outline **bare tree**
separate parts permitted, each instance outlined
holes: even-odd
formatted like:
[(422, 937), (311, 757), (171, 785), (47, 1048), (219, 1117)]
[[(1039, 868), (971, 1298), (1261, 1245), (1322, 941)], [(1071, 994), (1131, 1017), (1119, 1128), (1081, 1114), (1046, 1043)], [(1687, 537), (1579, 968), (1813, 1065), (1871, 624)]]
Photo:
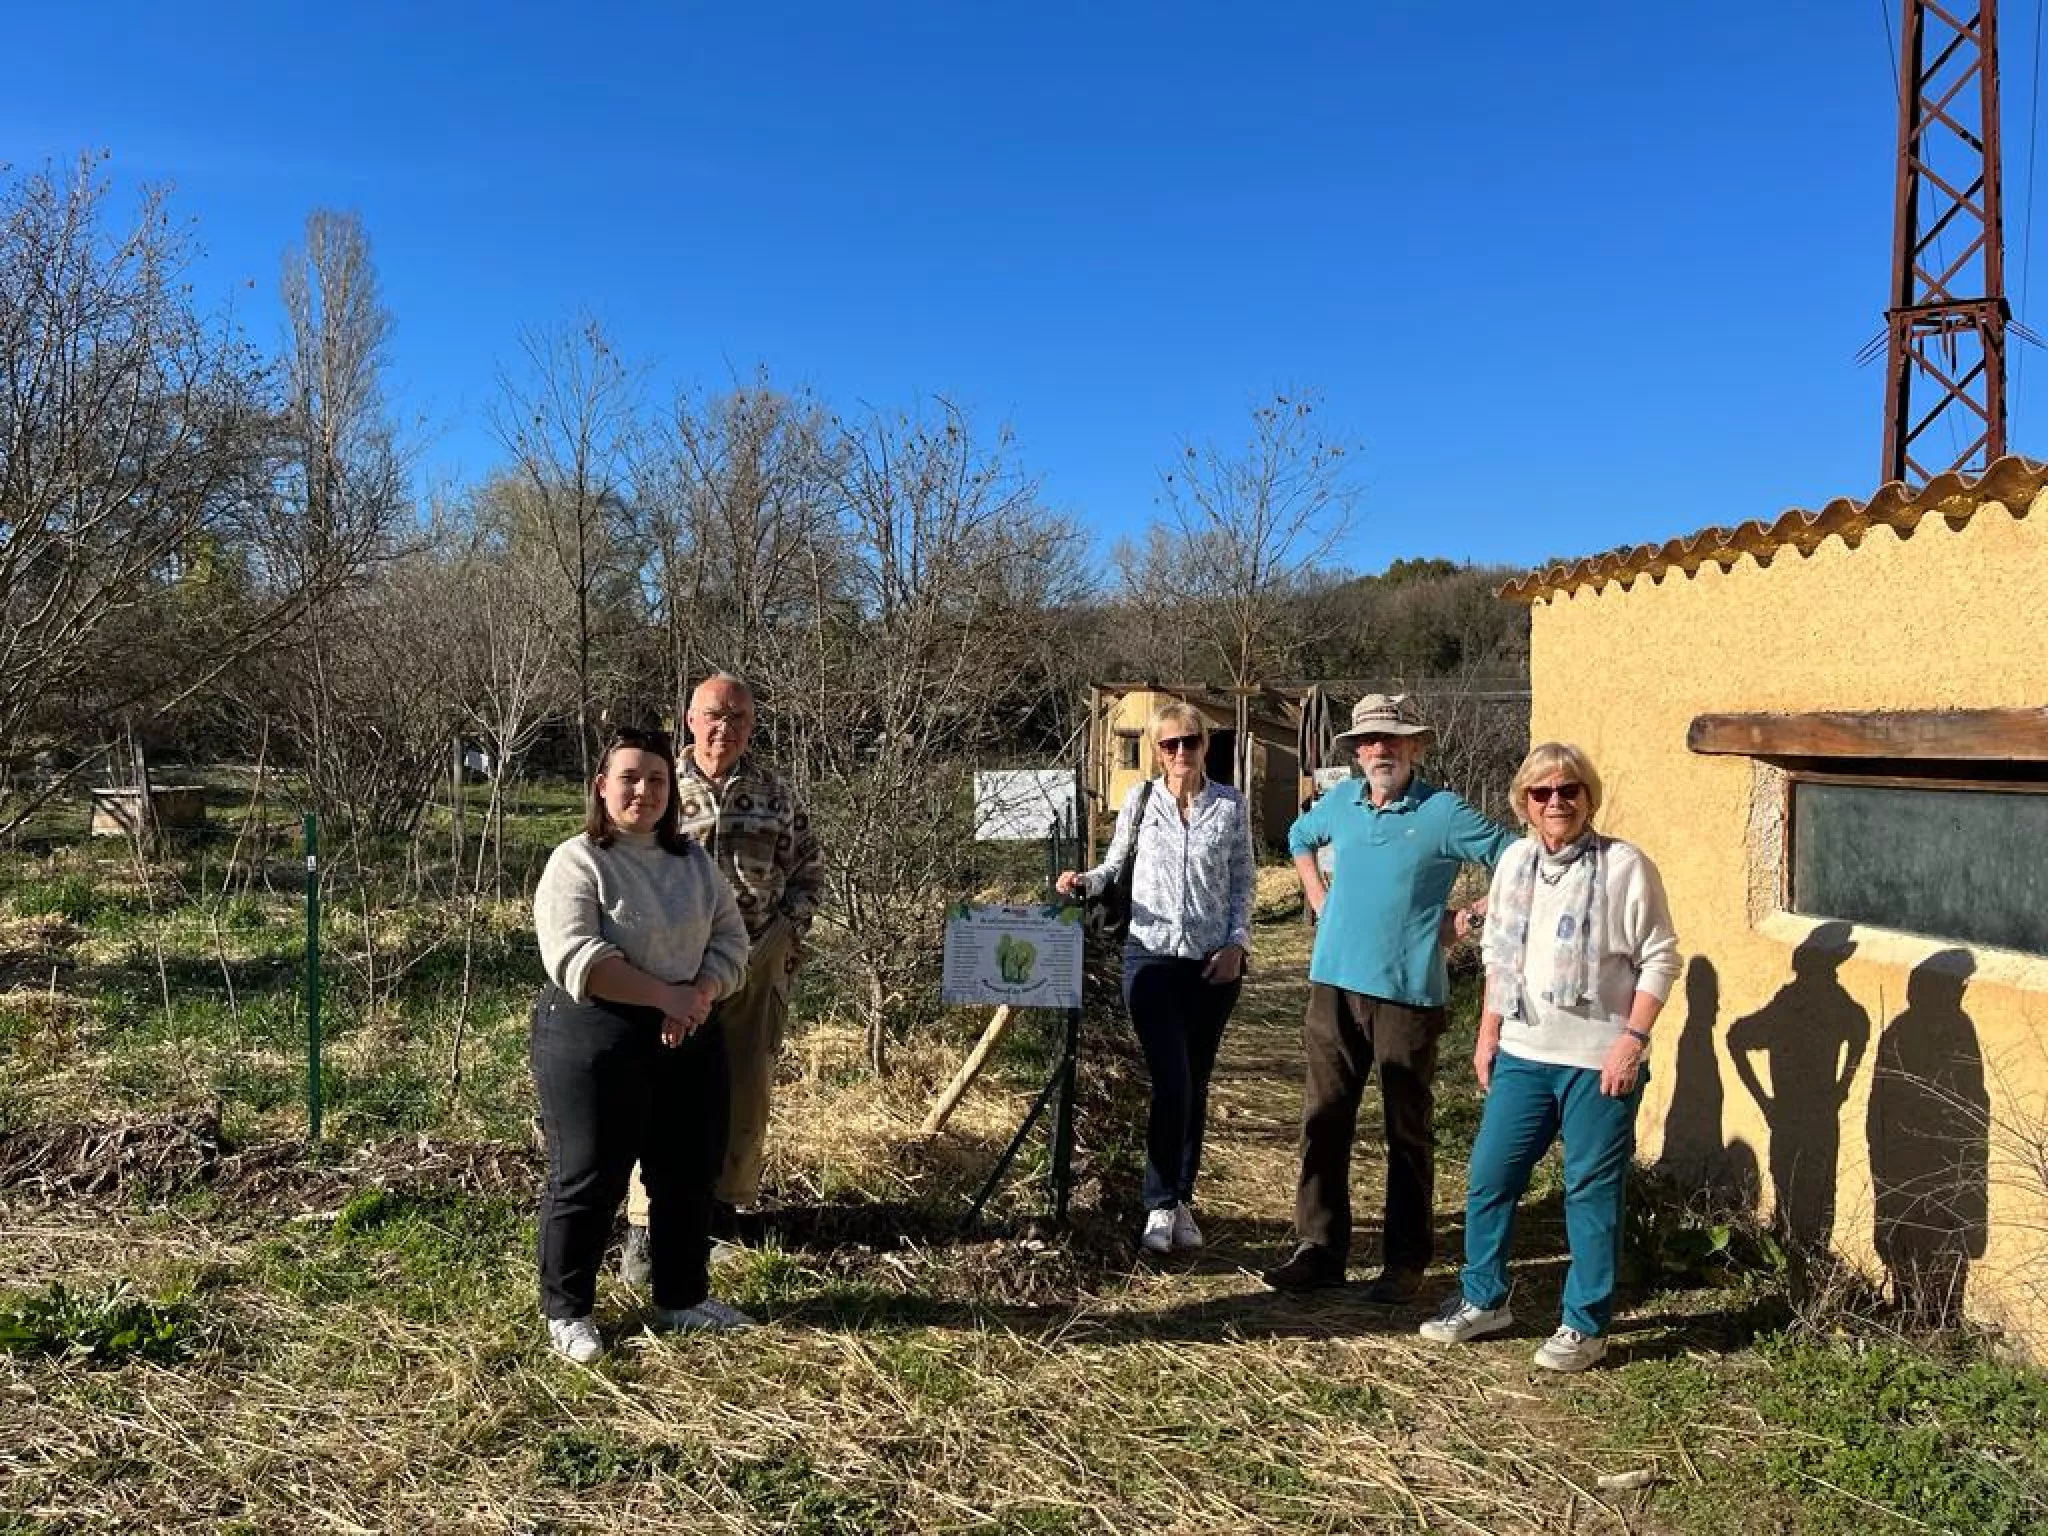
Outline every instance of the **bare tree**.
[[(66, 178), (50, 171), (0, 180), (0, 739), (12, 753), (100, 744), (107, 724), (133, 715), (148, 719), (201, 687), (295, 618), (324, 573), (308, 571), (270, 580), (249, 559), (247, 537), (260, 500), (267, 426), (261, 368), (227, 326), (196, 309), (183, 273), (186, 253), (162, 193), (145, 189), (132, 219), (113, 223), (95, 161), (85, 160)], [(11, 828), (62, 781), (21, 795), (0, 791), (0, 830)]]
[(281, 557), (299, 559), (308, 570), (334, 570), (360, 581), (376, 557), (387, 553), (395, 527), (409, 507), (403, 462), (383, 398), (381, 377), (393, 331), (393, 319), (382, 303), (367, 233), (356, 213), (317, 210), (307, 218), (304, 245), (285, 254), (280, 285), (289, 333), (284, 365), (286, 388), (286, 499), (296, 513), (296, 537), (280, 546)]
[(521, 365), (518, 374), (500, 372), (501, 402), (495, 416), (496, 432), (532, 491), (530, 533), (550, 557), (570, 619), (581, 769), (588, 780), (598, 719), (599, 673), (609, 595), (623, 603), (635, 573), (622, 551), (622, 535), (632, 503), (629, 468), (637, 389), (634, 375), (594, 320), (570, 327), (526, 332), (520, 338)]
[(1529, 694), (1514, 678), (1485, 677), (1467, 673), (1418, 680), (1412, 688), (1436, 734), (1429, 753), (1427, 777), (1457, 791), (1464, 799), (1506, 825), (1513, 826), (1516, 818), (1506, 790), (1528, 748)]
[[(505, 530), (518, 527), (518, 518), (494, 507), (502, 498), (517, 502), (531, 495), (524, 482), (503, 479), (487, 484), (477, 496), (465, 543), (442, 568), (450, 600), (444, 622), (445, 652), (453, 702), (467, 729), (481, 742), (491, 761), (491, 793), (476, 854), (472, 888), (481, 887), (487, 848), (502, 853), (494, 829), (501, 830), (505, 788), (517, 779), (525, 756), (548, 726), (575, 713), (575, 680), (549, 603), (551, 571), (516, 557), (504, 541)], [(452, 545), (453, 529), (442, 535)]]
[(756, 670), (784, 630), (813, 621), (811, 565), (833, 542), (827, 420), (815, 403), (774, 389), (763, 375), (752, 385), (714, 396), (681, 395), (640, 470), (641, 514), (651, 565), (647, 586), (654, 596), (670, 696), (678, 719), (693, 682), (713, 669)]
[(1280, 667), (1285, 655), (1286, 610), (1304, 579), (1327, 559), (1348, 528), (1359, 494), (1349, 478), (1349, 445), (1322, 434), (1314, 418), (1318, 408), (1314, 395), (1279, 394), (1252, 407), (1250, 439), (1239, 449), (1186, 445), (1174, 467), (1161, 472), (1163, 495), (1171, 523), (1164, 538), (1146, 546), (1144, 569), (1155, 588), (1188, 599), (1191, 613), (1231, 685), (1245, 689)]
[(1147, 528), (1142, 540), (1120, 539), (1112, 552), (1112, 561), (1122, 576), (1122, 587), (1103, 617), (1106, 656), (1115, 660), (1096, 681), (1119, 680), (1166, 682), (1201, 680), (1214, 666), (1214, 649), (1188, 625), (1189, 601), (1173, 573), (1177, 546), (1174, 531), (1155, 523)]
[[(282, 263), (281, 292), (286, 316), (285, 397), (280, 426), (283, 451), (276, 491), (277, 518), (267, 547), (272, 565), (302, 583), (319, 572), (323, 579), (290, 648), (274, 659), (287, 678), (278, 696), (281, 717), (305, 758), (316, 799), (329, 815), (366, 816), (381, 826), (406, 815), (404, 806), (385, 803), (411, 775), (402, 771), (392, 783), (391, 747), (405, 733), (401, 717), (363, 715), (362, 678), (338, 678), (337, 670), (360, 662), (338, 653), (383, 633), (385, 613), (358, 614), (372, 571), (395, 553), (398, 532), (410, 509), (405, 470), (382, 394), (381, 377), (394, 325), (382, 303), (367, 234), (357, 214), (319, 210), (308, 216), (303, 245), (288, 251)], [(344, 707), (344, 688), (357, 695)]]
[(1314, 395), (1280, 393), (1252, 407), (1250, 439), (1240, 448), (1185, 445), (1175, 466), (1162, 472), (1162, 493), (1169, 517), (1163, 535), (1132, 551), (1124, 572), (1127, 592), (1171, 595), (1186, 622), (1194, 626), (1239, 698), (1236, 732), (1239, 783), (1250, 782), (1251, 745), (1246, 699), (1258, 681), (1285, 672), (1293, 649), (1289, 609), (1306, 577), (1326, 560), (1349, 526), (1359, 493), (1349, 477), (1349, 445), (1320, 431)]
[(1015, 467), (1008, 437), (979, 443), (962, 412), (940, 401), (926, 417), (876, 415), (839, 428), (833, 454), (840, 551), (809, 550), (806, 567), (816, 621), (790, 632), (758, 669), (775, 713), (783, 763), (795, 773), (819, 821), (834, 885), (828, 917), (851, 937), (842, 955), (863, 1005), (870, 1064), (884, 1071), (890, 1035), (930, 1004), (930, 938), (947, 902), (958, 899), (972, 853), (967, 784), (978, 753), (1007, 750), (1044, 677), (1032, 664), (1047, 651), (1054, 608), (1079, 591), (1077, 530), (1039, 505), (1034, 484)]
[(504, 893), (504, 825), (508, 796), (520, 777), (525, 756), (547, 726), (574, 714), (574, 679), (546, 600), (551, 572), (532, 562), (512, 558), (500, 539), (504, 528), (517, 522), (487, 510), (496, 497), (524, 497), (530, 490), (523, 481), (500, 479), (485, 486), (473, 503), (466, 537), (449, 525), (436, 529), (444, 552), (433, 573), (441, 590), (439, 650), (453, 710), (467, 736), (481, 742), (490, 790), (477, 835), (465, 861), (461, 840), (464, 758), (458, 742), (451, 799), (456, 830), (455, 875), (463, 908), (461, 977), (447, 1062), (450, 1096), (461, 1091), (469, 1004), (473, 996), (478, 922), (486, 891)]

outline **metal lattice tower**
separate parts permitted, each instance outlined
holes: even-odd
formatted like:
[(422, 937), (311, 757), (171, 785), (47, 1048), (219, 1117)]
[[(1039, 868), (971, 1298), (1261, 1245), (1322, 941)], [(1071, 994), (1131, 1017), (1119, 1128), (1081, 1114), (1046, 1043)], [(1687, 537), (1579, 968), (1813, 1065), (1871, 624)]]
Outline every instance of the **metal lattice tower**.
[(1883, 479), (1920, 484), (1950, 469), (1980, 470), (2006, 452), (2006, 328), (2010, 317), (2004, 286), (1995, 0), (1904, 0), (1892, 298), (1890, 306)]

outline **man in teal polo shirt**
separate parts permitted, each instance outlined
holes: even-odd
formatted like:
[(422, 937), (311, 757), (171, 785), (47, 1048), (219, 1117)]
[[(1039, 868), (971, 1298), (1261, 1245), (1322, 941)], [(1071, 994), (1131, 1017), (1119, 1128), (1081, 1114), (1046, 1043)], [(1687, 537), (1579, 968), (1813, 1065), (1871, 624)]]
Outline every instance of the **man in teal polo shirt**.
[[(1440, 935), (1453, 882), (1465, 862), (1491, 868), (1519, 834), (1498, 826), (1455, 794), (1416, 777), (1415, 766), (1433, 733), (1407, 695), (1374, 695), (1360, 700), (1336, 748), (1354, 751), (1364, 774), (1327, 790), (1290, 828), (1289, 848), (1318, 927), (1312, 952), (1304, 1038), (1306, 1061), (1301, 1168), (1295, 1214), (1297, 1250), (1262, 1278), (1277, 1290), (1302, 1291), (1343, 1284), (1351, 1236), (1350, 1161), (1365, 1078), (1377, 1066), (1384, 1112), (1387, 1164), (1381, 1271), (1365, 1291), (1368, 1301), (1393, 1305), (1413, 1299), (1433, 1254), (1433, 1083), (1438, 1041), (1447, 1024), (1448, 980)], [(1326, 887), (1315, 856), (1326, 845), (1334, 852), (1333, 883)]]

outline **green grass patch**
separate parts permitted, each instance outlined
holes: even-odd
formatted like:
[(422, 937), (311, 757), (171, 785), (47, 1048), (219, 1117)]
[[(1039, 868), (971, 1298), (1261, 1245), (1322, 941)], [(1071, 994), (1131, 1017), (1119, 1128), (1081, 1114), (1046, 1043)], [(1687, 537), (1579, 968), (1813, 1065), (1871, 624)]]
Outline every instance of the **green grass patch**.
[(806, 1455), (798, 1451), (728, 1462), (721, 1469), (721, 1479), (764, 1528), (791, 1536), (862, 1536), (895, 1528), (889, 1501), (878, 1495), (834, 1488)]
[(770, 1248), (747, 1253), (719, 1268), (718, 1285), (722, 1295), (743, 1310), (803, 1325), (856, 1329), (918, 1327), (942, 1317), (945, 1308), (931, 1297), (897, 1291), (858, 1278), (828, 1274), (783, 1251)]
[(885, 1340), (877, 1346), (877, 1362), (924, 1403), (938, 1407), (948, 1407), (968, 1400), (980, 1387), (973, 1370), (963, 1365), (954, 1350), (937, 1337), (920, 1334)]
[(1660, 1486), (1654, 1507), (1668, 1526), (1691, 1536), (1748, 1536), (1760, 1530), (1796, 1530), (1808, 1536), (1896, 1536), (1933, 1531), (1963, 1536), (2028, 1536), (2048, 1528), (2048, 1379), (1989, 1359), (1966, 1344), (1893, 1339), (1823, 1339), (1780, 1334), (1760, 1341), (1754, 1358), (1720, 1367), (1694, 1358), (1646, 1359), (1568, 1388), (1566, 1394), (1614, 1453), (1691, 1471)]
[(639, 1481), (687, 1470), (692, 1458), (679, 1447), (659, 1444), (636, 1444), (607, 1429), (576, 1429), (551, 1432), (542, 1440), (536, 1459), (536, 1476), (541, 1483), (578, 1493), (623, 1481)]
[(18, 916), (55, 916), (80, 927), (96, 927), (104, 931), (123, 931), (150, 909), (147, 896), (135, 888), (132, 878), (124, 884), (81, 871), (21, 879), (9, 893), (9, 903)]
[[(2048, 1380), (1958, 1348), (1950, 1356), (1888, 1339), (1845, 1345), (1781, 1337), (1759, 1349), (1769, 1373), (1755, 1383), (1755, 1407), (1782, 1431), (1764, 1456), (1770, 1480), (1800, 1498), (1810, 1511), (1815, 1532), (1932, 1529), (1982, 1536), (2025, 1536), (2048, 1528)], [(1890, 1520), (1873, 1516), (1873, 1508), (1891, 1512)]]
[(196, 1349), (196, 1324), (183, 1297), (153, 1298), (141, 1295), (125, 1282), (116, 1281), (96, 1291), (74, 1291), (57, 1281), (40, 1293), (0, 1301), (0, 1348), (10, 1352), (55, 1355), (105, 1364), (136, 1358), (166, 1362), (182, 1359)]
[(481, 1255), (499, 1255), (530, 1245), (532, 1214), (526, 1203), (443, 1190), (412, 1192), (373, 1187), (355, 1194), (336, 1217), (330, 1234), (339, 1246), (378, 1250), (398, 1257), (411, 1275), (427, 1281), (474, 1263)]
[(447, 1191), (410, 1191), (371, 1187), (354, 1194), (328, 1227), (296, 1226), (260, 1244), (253, 1269), (258, 1280), (309, 1304), (342, 1303), (369, 1299), (415, 1321), (434, 1322), (503, 1311), (521, 1270), (531, 1273), (533, 1240), (532, 1209), (526, 1202)]

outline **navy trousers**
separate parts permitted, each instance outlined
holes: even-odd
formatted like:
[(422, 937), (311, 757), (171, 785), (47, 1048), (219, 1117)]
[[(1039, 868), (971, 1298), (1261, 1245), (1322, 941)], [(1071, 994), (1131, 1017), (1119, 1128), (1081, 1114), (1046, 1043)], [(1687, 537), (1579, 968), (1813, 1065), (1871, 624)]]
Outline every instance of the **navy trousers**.
[(1147, 1063), (1151, 1086), (1143, 1199), (1146, 1210), (1170, 1209), (1178, 1203), (1191, 1202), (1202, 1153), (1210, 1082), (1223, 1031), (1241, 990), (1241, 982), (1216, 985), (1203, 980), (1204, 960), (1132, 953), (1125, 959), (1124, 998)]

